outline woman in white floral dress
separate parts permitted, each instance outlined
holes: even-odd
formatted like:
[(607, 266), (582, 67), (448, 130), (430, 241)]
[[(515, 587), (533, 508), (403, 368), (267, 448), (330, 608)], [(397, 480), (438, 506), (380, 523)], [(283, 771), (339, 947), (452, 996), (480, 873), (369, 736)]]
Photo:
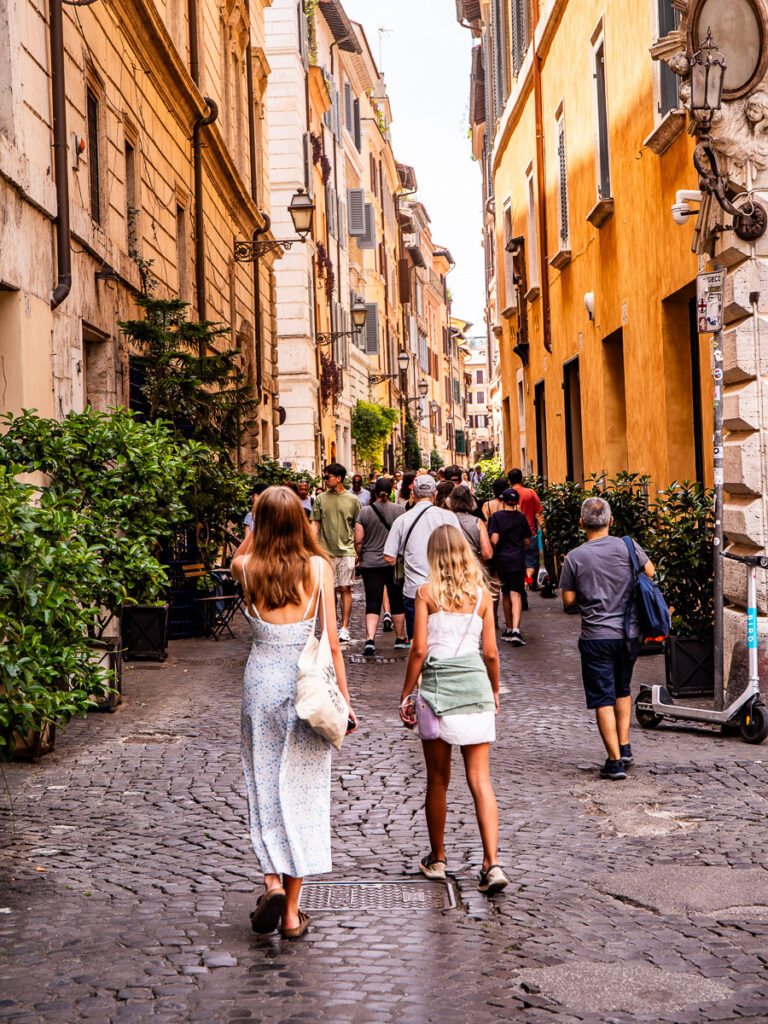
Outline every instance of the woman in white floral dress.
[[(338, 643), (331, 567), (315, 541), (298, 497), (286, 487), (270, 487), (259, 497), (253, 530), (233, 557), (232, 573), (242, 583), (254, 643), (245, 669), (242, 714), (242, 755), (248, 802), (251, 840), (265, 879), (265, 888), (251, 917), (253, 930), (264, 934), (280, 926), (283, 937), (294, 938), (305, 933), (310, 919), (298, 906), (303, 876), (330, 872), (330, 784), (331, 746), (295, 714), (297, 663), (312, 628), (322, 579), (323, 601), (318, 610), (327, 627), (339, 688), (349, 704), (343, 658)], [(350, 718), (356, 720), (350, 705)]]

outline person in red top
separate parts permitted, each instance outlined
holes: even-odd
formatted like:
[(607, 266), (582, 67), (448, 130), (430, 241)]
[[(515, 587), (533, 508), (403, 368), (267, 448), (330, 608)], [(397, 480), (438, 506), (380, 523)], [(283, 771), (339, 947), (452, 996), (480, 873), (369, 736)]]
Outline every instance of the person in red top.
[[(523, 475), (519, 468), (514, 468), (507, 473), (509, 483), (519, 494), (518, 510), (525, 515), (528, 521), (532, 536), (535, 541), (537, 528), (544, 529), (543, 505), (535, 491), (522, 485)], [(539, 559), (538, 543), (532, 543), (525, 551), (525, 563), (526, 589), (534, 585), (534, 578)]]

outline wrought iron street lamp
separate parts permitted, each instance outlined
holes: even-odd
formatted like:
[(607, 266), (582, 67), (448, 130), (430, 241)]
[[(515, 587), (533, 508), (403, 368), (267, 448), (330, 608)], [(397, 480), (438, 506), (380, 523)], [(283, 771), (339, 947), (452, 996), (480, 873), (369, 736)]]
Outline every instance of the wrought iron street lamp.
[(350, 309), (353, 326), (353, 330), (347, 331), (322, 332), (316, 334), (316, 341), (318, 345), (325, 345), (332, 344), (338, 339), (344, 337), (357, 336), (365, 325), (368, 311), (366, 304), (362, 298), (357, 296)]
[(735, 205), (728, 193), (728, 180), (721, 174), (710, 134), (712, 116), (721, 106), (726, 65), (724, 56), (718, 51), (709, 28), (706, 37), (700, 48), (690, 60), (691, 80), (690, 115), (697, 125), (700, 137), (694, 153), (693, 160), (700, 179), (700, 191), (712, 194), (722, 209), (733, 218), (733, 229), (737, 237), (745, 241), (754, 241), (762, 236), (768, 226), (768, 214), (761, 203), (749, 196), (741, 206)]
[(690, 109), (693, 119), (705, 125), (705, 131), (708, 132), (714, 112), (718, 111), (721, 106), (723, 86), (726, 66), (723, 54), (719, 52), (712, 37), (711, 29), (708, 29), (706, 38), (699, 49), (690, 60), (691, 78), (691, 86)]
[(288, 207), (298, 238), (284, 239), (258, 240), (257, 236), (268, 231), (271, 223), (268, 215), (263, 215), (265, 225), (263, 229), (255, 232), (253, 240), (237, 240), (234, 244), (234, 255), (236, 262), (251, 263), (271, 252), (286, 251), (290, 250), (294, 244), (305, 243), (312, 227), (312, 220), (315, 207), (311, 197), (301, 187), (292, 198)]
[(386, 380), (395, 379), (407, 370), (410, 363), (410, 357), (407, 351), (401, 350), (398, 355), (398, 360), (399, 372), (391, 374), (379, 374), (377, 373), (369, 375), (368, 380), (369, 385), (375, 385), (381, 383)]

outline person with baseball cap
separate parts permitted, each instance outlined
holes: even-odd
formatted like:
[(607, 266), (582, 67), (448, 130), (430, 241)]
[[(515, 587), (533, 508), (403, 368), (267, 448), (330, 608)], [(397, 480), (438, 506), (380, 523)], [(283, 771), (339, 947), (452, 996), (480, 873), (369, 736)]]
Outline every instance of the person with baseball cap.
[(522, 610), (522, 600), (525, 589), (525, 552), (530, 543), (532, 535), (527, 517), (518, 510), (519, 494), (515, 488), (508, 487), (501, 494), (502, 508), (492, 515), (486, 527), (495, 551), (495, 562), (501, 586), (503, 607), (506, 627), (500, 639), (518, 646), (526, 645), (519, 628)]
[(404, 574), (403, 597), (408, 638), (413, 639), (416, 594), (419, 587), (428, 580), (430, 572), (427, 554), (427, 545), (432, 532), (440, 525), (450, 525), (460, 528), (459, 522), (455, 514), (449, 510), (435, 507), (436, 481), (427, 474), (416, 476), (412, 486), (414, 506), (396, 519), (392, 525), (383, 552), (384, 561), (395, 566), (399, 555), (404, 559)]

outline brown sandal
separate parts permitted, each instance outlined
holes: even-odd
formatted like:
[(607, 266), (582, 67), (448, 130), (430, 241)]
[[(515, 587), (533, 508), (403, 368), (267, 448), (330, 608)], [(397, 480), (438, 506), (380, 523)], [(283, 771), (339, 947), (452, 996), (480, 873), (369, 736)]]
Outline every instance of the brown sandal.
[(251, 925), (254, 932), (265, 934), (276, 930), (285, 910), (286, 904), (286, 893), (282, 887), (278, 886), (265, 890), (259, 899), (256, 908), (250, 915)]
[(299, 926), (290, 929), (282, 928), (281, 933), (284, 938), (294, 939), (300, 937), (306, 933), (310, 923), (310, 916), (299, 909)]

